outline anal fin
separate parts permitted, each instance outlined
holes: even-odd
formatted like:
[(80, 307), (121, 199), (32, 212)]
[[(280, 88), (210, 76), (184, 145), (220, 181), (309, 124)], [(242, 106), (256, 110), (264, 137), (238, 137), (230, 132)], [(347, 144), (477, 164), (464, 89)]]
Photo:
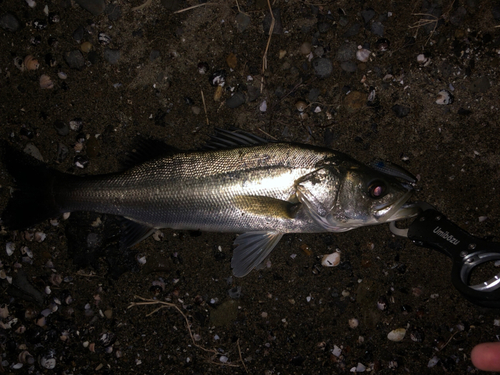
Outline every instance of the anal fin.
[(255, 232), (247, 232), (237, 237), (234, 242), (235, 247), (233, 254), (231, 265), (233, 269), (233, 275), (237, 277), (241, 277), (245, 276), (256, 267), (260, 265), (266, 259), (282, 237), (284, 233), (276, 232), (257, 231)]
[(122, 226), (123, 226), (120, 243), (120, 248), (129, 248), (133, 246), (144, 239), (150, 236), (156, 229), (150, 225), (138, 222), (126, 218), (122, 218)]

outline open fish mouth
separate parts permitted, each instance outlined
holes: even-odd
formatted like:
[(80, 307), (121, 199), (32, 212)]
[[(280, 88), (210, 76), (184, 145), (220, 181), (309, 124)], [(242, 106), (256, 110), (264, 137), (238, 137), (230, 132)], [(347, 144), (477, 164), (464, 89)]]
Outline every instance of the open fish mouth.
[(416, 203), (409, 203), (408, 201), (411, 197), (413, 195), (413, 191), (407, 191), (401, 198), (391, 205), (378, 209), (381, 214), (377, 220), (377, 221), (381, 223), (394, 221), (413, 217), (419, 214), (421, 210), (420, 206)]

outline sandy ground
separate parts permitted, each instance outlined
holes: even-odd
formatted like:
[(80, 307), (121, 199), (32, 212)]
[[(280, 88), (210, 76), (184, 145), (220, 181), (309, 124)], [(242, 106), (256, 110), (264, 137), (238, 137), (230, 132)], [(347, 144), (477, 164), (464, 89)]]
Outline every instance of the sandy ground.
[[(71, 174), (96, 174), (118, 170), (136, 135), (150, 136), (182, 149), (200, 148), (217, 127), (235, 126), (262, 136), (335, 148), (365, 163), (379, 157), (403, 166), (419, 177), (417, 198), (431, 203), (458, 225), (476, 235), (499, 241), (500, 202), (498, 192), (500, 155), (498, 149), (499, 116), (500, 10), (491, 1), (340, 2), (274, 1), (274, 33), (269, 39), (270, 16), (267, 1), (213, 1), (180, 13), (173, 12), (199, 3), (171, 0), (155, 1), (139, 10), (140, 0), (110, 2), (105, 12), (95, 15), (68, 0), (47, 2), (47, 17), (41, 0), (32, 9), (27, 2), (1, 1), (0, 41), (0, 138), (21, 149), (29, 145), (52, 167)], [(123, 254), (117, 250), (116, 219), (82, 212), (55, 226), (46, 221), (26, 232), (1, 231), (0, 353), (3, 373), (111, 374), (194, 374), (217, 373), (282, 374), (347, 374), (352, 368), (379, 373), (477, 373), (470, 361), (470, 351), (478, 342), (497, 341), (499, 311), (478, 307), (464, 299), (450, 283), (451, 261), (436, 251), (420, 248), (391, 234), (387, 225), (338, 234), (286, 235), (272, 254), (270, 267), (240, 279), (231, 278), (230, 262), (234, 235), (164, 230)], [(0, 170), (0, 208), (6, 204), (13, 181), (2, 166)], [(341, 265), (333, 268), (321, 268), (321, 255), (341, 250)], [(168, 304), (127, 308), (140, 297)], [(27, 54), (38, 60), (38, 70), (20, 69)], [(392, 330), (406, 328), (406, 336), (397, 343), (386, 338)], [(225, 70), (225, 87), (212, 86), (209, 78)], [(444, 89), (454, 98), (450, 104), (437, 104)], [(364, 63), (355, 57), (359, 45), (368, 49)], [(40, 76), (47, 75), (54, 87), (41, 89)], [(20, 22), (17, 31), (7, 30), (14, 17)], [(267, 47), (267, 67), (263, 69), (263, 57)], [(98, 217), (105, 224), (91, 226)], [(37, 65), (27, 60), (24, 68)]]

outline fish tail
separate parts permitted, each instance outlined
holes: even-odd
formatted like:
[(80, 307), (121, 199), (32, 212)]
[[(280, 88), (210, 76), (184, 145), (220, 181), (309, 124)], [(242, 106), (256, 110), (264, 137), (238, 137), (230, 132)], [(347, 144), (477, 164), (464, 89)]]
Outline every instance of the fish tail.
[(62, 173), (49, 168), (46, 164), (7, 144), (7, 142), (3, 142), (0, 146), (2, 146), (2, 160), (8, 171), (14, 179), (16, 188), (1, 215), (2, 224), (9, 229), (16, 230), (27, 228), (32, 226), (44, 220), (55, 217), (62, 212), (56, 202), (54, 197), (53, 190), (54, 182)]

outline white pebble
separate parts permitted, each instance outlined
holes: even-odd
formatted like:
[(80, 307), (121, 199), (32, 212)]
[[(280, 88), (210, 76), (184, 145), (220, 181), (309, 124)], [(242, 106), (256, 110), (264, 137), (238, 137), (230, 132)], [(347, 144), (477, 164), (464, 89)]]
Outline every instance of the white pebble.
[(354, 318), (350, 318), (352, 319), (349, 319), (349, 327), (353, 329), (358, 327), (359, 326), (359, 322), (358, 319)]
[(324, 255), (321, 262), (322, 266), (327, 267), (334, 267), (339, 265), (340, 263), (340, 254), (339, 252), (335, 252), (331, 254)]
[(387, 338), (391, 341), (398, 342), (403, 340), (405, 336), (406, 332), (406, 329), (402, 328), (398, 328), (388, 333)]
[(265, 99), (261, 104), (260, 103), (259, 110), (262, 112), (266, 112), (267, 110), (267, 103)]
[(433, 356), (435, 357), (432, 357), (429, 361), (427, 366), (430, 368), (435, 366), (440, 360), (437, 356)]
[(219, 358), (220, 362), (225, 363), (229, 362), (228, 361), (228, 357), (223, 355)]
[(342, 351), (341, 348), (340, 348), (336, 345), (334, 345), (334, 348), (332, 350), (332, 354), (337, 357), (339, 357), (340, 356)]

